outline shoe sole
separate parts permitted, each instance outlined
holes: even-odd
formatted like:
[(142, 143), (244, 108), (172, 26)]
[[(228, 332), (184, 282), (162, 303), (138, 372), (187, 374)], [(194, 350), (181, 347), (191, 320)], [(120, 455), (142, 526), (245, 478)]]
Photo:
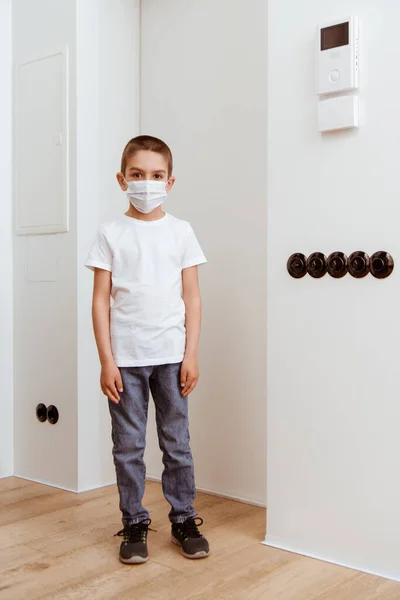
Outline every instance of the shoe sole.
[(146, 563), (149, 559), (149, 557), (143, 558), (145, 557), (135, 556), (134, 556), (128, 559), (125, 559), (120, 556), (119, 558), (120, 562), (121, 562), (125, 564), (141, 564)]
[(171, 536), (171, 542), (181, 548), (181, 554), (186, 558), (194, 560), (199, 559), (207, 558), (210, 554), (210, 552), (201, 551), (196, 553), (197, 554), (188, 554), (184, 551), (180, 542), (173, 536)]

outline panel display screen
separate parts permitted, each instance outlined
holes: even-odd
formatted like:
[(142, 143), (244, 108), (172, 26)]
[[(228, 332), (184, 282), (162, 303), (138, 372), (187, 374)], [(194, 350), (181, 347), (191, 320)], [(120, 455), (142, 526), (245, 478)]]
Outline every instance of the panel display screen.
[(332, 49), (337, 47), (344, 46), (349, 44), (349, 22), (345, 22), (340, 24), (324, 28), (321, 29), (321, 51)]

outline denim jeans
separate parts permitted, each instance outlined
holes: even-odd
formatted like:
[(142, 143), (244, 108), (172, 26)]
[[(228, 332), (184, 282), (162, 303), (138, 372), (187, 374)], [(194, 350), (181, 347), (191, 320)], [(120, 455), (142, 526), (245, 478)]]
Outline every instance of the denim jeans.
[(188, 425), (188, 399), (182, 396), (180, 385), (180, 372), (181, 364), (170, 364), (153, 367), (128, 367), (120, 369), (124, 390), (121, 394), (119, 405), (109, 401), (112, 424), (113, 456), (119, 493), (123, 524), (134, 524), (149, 518), (149, 514), (142, 504), (145, 486), (146, 467), (143, 459), (146, 442), (146, 430), (150, 390), (154, 400), (159, 443), (163, 456), (164, 471), (162, 477), (163, 494), (172, 507), (169, 516), (171, 522), (180, 523), (197, 514), (192, 505), (196, 495), (193, 459), (189, 443), (190, 439)]

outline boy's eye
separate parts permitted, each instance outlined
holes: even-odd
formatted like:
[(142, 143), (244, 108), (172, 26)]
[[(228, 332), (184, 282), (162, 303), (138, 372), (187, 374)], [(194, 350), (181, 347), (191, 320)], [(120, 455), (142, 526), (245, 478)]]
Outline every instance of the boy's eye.
[(133, 173), (132, 177), (133, 176), (135, 178), (140, 178), (141, 176), (141, 174), (139, 173)]
[(162, 179), (162, 175), (158, 174), (156, 174), (153, 176), (157, 179)]

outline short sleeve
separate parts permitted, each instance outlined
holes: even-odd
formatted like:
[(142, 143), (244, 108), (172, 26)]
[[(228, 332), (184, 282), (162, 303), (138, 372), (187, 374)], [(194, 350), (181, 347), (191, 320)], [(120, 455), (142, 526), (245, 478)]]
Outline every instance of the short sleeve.
[(203, 264), (207, 262), (199, 243), (191, 226), (190, 226), (186, 237), (184, 246), (183, 250), (182, 265), (182, 269), (184, 269)]
[(105, 230), (102, 226), (92, 246), (85, 264), (85, 266), (92, 270), (96, 268), (112, 272), (113, 255), (107, 239)]

